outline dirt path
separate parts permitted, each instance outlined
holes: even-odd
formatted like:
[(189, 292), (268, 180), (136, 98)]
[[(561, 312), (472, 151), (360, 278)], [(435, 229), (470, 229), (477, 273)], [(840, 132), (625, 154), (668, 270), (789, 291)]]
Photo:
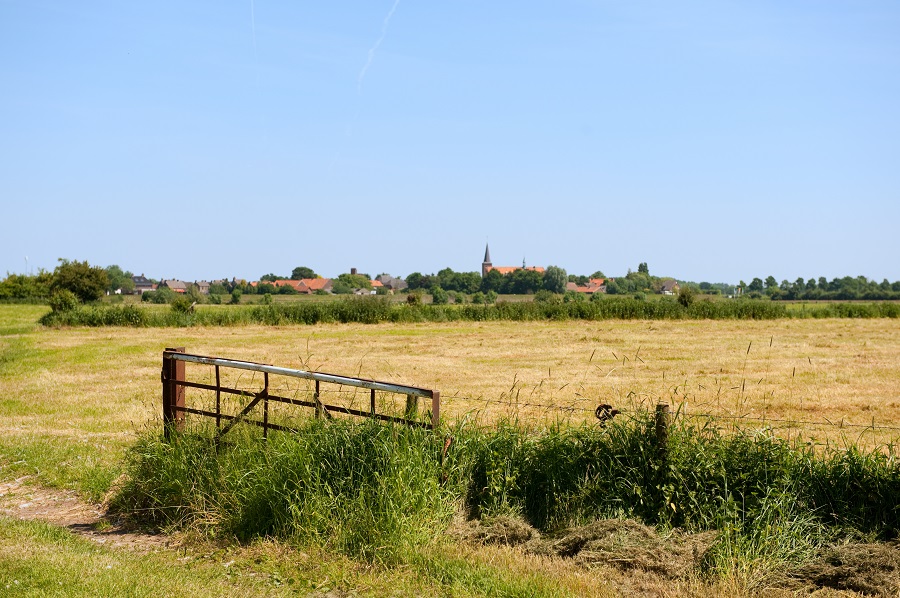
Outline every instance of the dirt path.
[(139, 533), (126, 530), (118, 523), (107, 518), (99, 505), (88, 504), (79, 499), (73, 491), (65, 491), (30, 485), (27, 482), (30, 476), (25, 476), (12, 481), (0, 483), (0, 514), (22, 520), (41, 521), (67, 528), (72, 532), (100, 544), (118, 548), (126, 548), (140, 552), (149, 552), (177, 547), (178, 543), (172, 537), (160, 534)]

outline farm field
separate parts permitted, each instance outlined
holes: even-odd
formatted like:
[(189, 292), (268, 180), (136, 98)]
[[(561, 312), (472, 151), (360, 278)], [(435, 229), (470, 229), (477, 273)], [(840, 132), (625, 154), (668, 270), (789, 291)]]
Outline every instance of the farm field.
[[(183, 346), (189, 352), (369, 378), (440, 390), (444, 419), (475, 418), (484, 423), (515, 413), (524, 422), (592, 418), (597, 403), (608, 403), (627, 414), (665, 401), (687, 416), (715, 415), (721, 425), (772, 426), (781, 434), (820, 443), (852, 443), (873, 449), (895, 441), (900, 431), (900, 323), (896, 319), (731, 321), (463, 322), (448, 324), (342, 324), (307, 326), (168, 329), (122, 328), (44, 329), (34, 323), (47, 309), (39, 306), (0, 306), (0, 483), (24, 476), (37, 485), (75, 489), (88, 500), (99, 501), (119, 474), (124, 453), (142, 431), (160, 426), (160, 364), (164, 347)], [(492, 548), (455, 555), (478, 563), (502, 562), (512, 571), (508, 587), (541, 587), (540, 595), (616, 595), (615, 591), (591, 574), (532, 558), (510, 565), (519, 558), (507, 549)], [(415, 572), (378, 573), (339, 558), (323, 557), (303, 575), (343, 577), (374, 592), (393, 586), (415, 593), (441, 595), (447, 589), (416, 581)], [(43, 528), (2, 520), (0, 543), (6, 554), (20, 534), (36, 552), (58, 564), (60, 540)], [(270, 569), (282, 567), (274, 554), (287, 549), (250, 547), (233, 558), (252, 571), (261, 550)], [(81, 569), (108, 558), (77, 543), (63, 545)], [(162, 557), (154, 557), (152, 574), (164, 579)], [(458, 595), (491, 594), (474, 583)], [(127, 557), (126, 569), (138, 579), (144, 572)], [(214, 588), (223, 581), (198, 564)], [(258, 586), (236, 584), (250, 593)]]

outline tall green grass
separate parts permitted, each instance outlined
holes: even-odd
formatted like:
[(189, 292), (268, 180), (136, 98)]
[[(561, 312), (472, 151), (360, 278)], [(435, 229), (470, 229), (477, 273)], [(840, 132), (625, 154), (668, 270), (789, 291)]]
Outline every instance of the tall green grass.
[(867, 454), (852, 448), (818, 453), (805, 444), (789, 442), (761, 432), (722, 434), (715, 427), (694, 425), (680, 420), (671, 426), (665, 460), (657, 449), (652, 416), (643, 415), (607, 425), (554, 426), (533, 429), (511, 420), (489, 429), (460, 424), (443, 431), (454, 439), (444, 456), (442, 436), (429, 431), (373, 422), (311, 421), (296, 434), (273, 434), (265, 442), (248, 430), (217, 449), (208, 430), (182, 434), (172, 443), (148, 433), (128, 455), (127, 476), (112, 505), (154, 525), (194, 528), (208, 534), (246, 539), (272, 535), (312, 543), (377, 562), (404, 560), (437, 537), (457, 512), (477, 516), (505, 514), (520, 516), (542, 530), (550, 531), (607, 517), (630, 517), (665, 529), (719, 530), (719, 540), (707, 556), (708, 571), (731, 571), (737, 563), (796, 562), (825, 542), (840, 537), (896, 538), (900, 525), (900, 469), (892, 448)]
[(174, 525), (196, 529), (204, 533), (246, 540), (269, 536), (290, 538), (378, 562), (390, 562), (433, 537), (447, 525), (455, 510), (452, 487), (441, 483), (440, 466), (441, 440), (425, 430), (381, 425), (371, 421), (360, 423), (341, 421), (325, 423), (312, 419), (295, 434), (274, 434), (264, 443), (247, 431), (234, 430), (218, 448), (209, 434), (187, 434), (170, 443), (154, 436), (144, 436), (132, 450), (127, 461), (128, 476), (113, 505), (153, 525)]
[(755, 320), (789, 318), (900, 318), (900, 303), (873, 303), (865, 304), (831, 303), (803, 309), (788, 309), (783, 303), (748, 300), (718, 301), (698, 301), (686, 307), (669, 298), (656, 301), (642, 301), (627, 297), (607, 297), (599, 301), (568, 303), (501, 302), (491, 305), (416, 305), (398, 304), (381, 297), (355, 297), (317, 302), (278, 303), (269, 305), (221, 306), (198, 306), (194, 312), (185, 312), (173, 309), (127, 305), (95, 305), (81, 306), (73, 310), (49, 312), (39, 319), (44, 326), (123, 326), (146, 327), (230, 326), (251, 324), (278, 325), (333, 323), (363, 323), (370, 324), (386, 322), (517, 321), (643, 319), (647, 320), (682, 319), (751, 319)]

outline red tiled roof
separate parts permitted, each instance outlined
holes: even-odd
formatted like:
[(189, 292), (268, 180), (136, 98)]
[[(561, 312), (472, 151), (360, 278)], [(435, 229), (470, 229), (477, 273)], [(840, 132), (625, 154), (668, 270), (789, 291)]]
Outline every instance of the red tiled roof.
[(302, 279), (302, 281), (311, 291), (322, 290), (331, 283), (330, 279), (324, 278), (317, 278), (313, 279)]
[[(524, 269), (521, 267), (515, 267), (493, 266), (488, 266), (484, 269), (487, 271), (495, 270), (499, 272), (503, 275), (509, 274), (516, 271)], [(544, 273), (545, 269), (539, 266), (533, 266), (524, 268), (525, 270), (538, 272), (539, 273)]]
[(277, 288), (285, 286), (289, 286), (293, 288), (298, 291), (305, 291), (305, 285), (302, 280), (278, 280), (274, 282), (274, 286)]

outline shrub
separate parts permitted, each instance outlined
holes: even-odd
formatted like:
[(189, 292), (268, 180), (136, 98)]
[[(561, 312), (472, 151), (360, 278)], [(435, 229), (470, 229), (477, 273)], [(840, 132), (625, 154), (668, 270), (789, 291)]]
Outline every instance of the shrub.
[(440, 305), (447, 304), (449, 300), (449, 295), (444, 289), (439, 286), (435, 286), (431, 291), (432, 299), (432, 303), (436, 305)]
[(67, 289), (57, 289), (51, 293), (49, 300), (49, 304), (53, 312), (68, 312), (76, 309), (79, 305), (79, 301), (76, 295), (71, 291)]
[(171, 307), (172, 311), (177, 313), (184, 314), (189, 313), (193, 311), (193, 302), (190, 297), (183, 296), (175, 298), (172, 302)]
[(686, 286), (680, 288), (678, 296), (678, 303), (684, 307), (689, 308), (693, 303), (695, 299), (695, 295), (693, 290), (691, 287), (684, 285)]
[(240, 304), (242, 294), (241, 290), (236, 288), (232, 291), (231, 296), (230, 304), (235, 305)]
[(542, 289), (535, 293), (533, 301), (536, 303), (546, 303), (555, 304), (562, 303), (562, 299), (561, 296), (552, 291), (546, 289)]

